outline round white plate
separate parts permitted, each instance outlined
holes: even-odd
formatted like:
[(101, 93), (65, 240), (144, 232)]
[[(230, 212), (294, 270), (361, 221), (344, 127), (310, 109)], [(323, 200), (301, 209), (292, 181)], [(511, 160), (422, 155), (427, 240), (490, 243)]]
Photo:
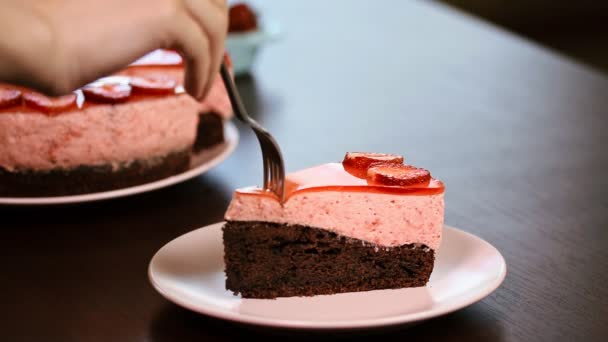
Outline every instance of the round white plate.
[(250, 324), (287, 328), (320, 329), (339, 329), (364, 328), (416, 322), (452, 312), (476, 302), (488, 295), (500, 285), (506, 274), (506, 265), (504, 259), (497, 249), (483, 240), (473, 235), (449, 226), (445, 227), (442, 243), (436, 255), (435, 268), (426, 287), (391, 290), (386, 290), (305, 297), (280, 298), (275, 300), (255, 299), (243, 299), (226, 290), (224, 286), (225, 279), (221, 222), (192, 231), (179, 237), (162, 247), (151, 260), (148, 272), (153, 287), (167, 299), (185, 308), (214, 317)]
[(0, 197), (0, 204), (19, 205), (48, 205), (78, 203), (102, 200), (127, 196), (150, 191), (158, 189), (182, 182), (202, 174), (220, 163), (228, 157), (234, 150), (238, 143), (239, 137), (238, 132), (235, 126), (232, 122), (225, 122), (224, 127), (225, 142), (221, 144), (194, 154), (191, 163), (190, 169), (182, 173), (156, 181), (136, 186), (104, 192), (67, 196), (45, 197)]

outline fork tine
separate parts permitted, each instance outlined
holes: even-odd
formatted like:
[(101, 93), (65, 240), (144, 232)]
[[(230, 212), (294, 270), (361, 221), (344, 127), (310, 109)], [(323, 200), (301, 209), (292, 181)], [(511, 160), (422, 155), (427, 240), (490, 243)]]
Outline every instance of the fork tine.
[(262, 153), (264, 161), (264, 168), (266, 172), (264, 177), (265, 187), (273, 191), (273, 180), (275, 176), (275, 172), (273, 159), (274, 155), (272, 150), (268, 144), (265, 136), (261, 136), (260, 142), (262, 149)]
[(275, 160), (276, 152), (274, 151), (274, 147), (271, 146), (266, 143), (267, 157), (268, 164), (269, 174), (268, 180), (270, 184), (274, 183), (274, 180), (276, 176), (276, 165)]
[(252, 126), (261, 145), (264, 167), (264, 189), (268, 189), (278, 196), (282, 204), (284, 197), (283, 190), (284, 192), (284, 168), (281, 154), (278, 145), (270, 133), (269, 133), (255, 122)]
[(277, 184), (277, 176), (278, 178), (277, 166), (275, 162), (271, 162), (271, 181), (273, 188), (276, 188)]
[(263, 178), (263, 189), (269, 189), (270, 187), (270, 179), (271, 175), (270, 168), (267, 162), (267, 158), (263, 157), (264, 161)]
[[(272, 173), (272, 167), (270, 162), (270, 158), (268, 156), (268, 152), (265, 147), (262, 147), (262, 152), (264, 172), (263, 178), (264, 184), (264, 189), (270, 189), (271, 185)], [(260, 145), (264, 146), (264, 143)]]
[(264, 159), (268, 161), (267, 169), (269, 173), (266, 179), (268, 183), (268, 188), (276, 194), (283, 203), (284, 196), (283, 192), (284, 176), (284, 169), (282, 157), (272, 136), (265, 134), (262, 140), (263, 142)]
[(282, 159), (280, 155), (275, 155), (271, 160), (272, 169), (271, 176), (271, 180), (274, 191), (279, 197), (282, 203), (284, 197), (284, 192), (283, 194), (284, 184), (284, 171), (282, 163)]
[(269, 152), (267, 146), (264, 142), (265, 140), (265, 136), (263, 132), (259, 132), (253, 125), (251, 125), (257, 138), (260, 143), (261, 150), (262, 154), (263, 164), (263, 188), (268, 190), (269, 186), (269, 181), (271, 177), (271, 172), (269, 162)]

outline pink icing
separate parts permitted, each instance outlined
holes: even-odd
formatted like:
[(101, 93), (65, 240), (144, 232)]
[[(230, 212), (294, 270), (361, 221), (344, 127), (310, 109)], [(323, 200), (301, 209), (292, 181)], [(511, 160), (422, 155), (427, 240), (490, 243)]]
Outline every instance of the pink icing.
[(223, 83), (221, 76), (217, 75), (211, 88), (208, 94), (204, 100), (200, 102), (199, 110), (203, 113), (210, 112), (214, 112), (222, 116), (223, 118), (228, 119), (232, 116), (232, 109), (230, 101), (228, 97), (227, 92)]
[(426, 187), (409, 188), (369, 186), (364, 181), (349, 174), (338, 164), (326, 164), (287, 175), (287, 200), (282, 207), (276, 198), (258, 189), (250, 188), (237, 190), (225, 215), (225, 220), (244, 221), (262, 221), (304, 225), (326, 229), (342, 235), (373, 243), (382, 246), (395, 246), (413, 243), (422, 243), (433, 249), (437, 249), (440, 244), (444, 218), (444, 192), (443, 183), (435, 179)]
[(443, 224), (444, 201), (443, 194), (420, 196), (396, 195), (359, 192), (346, 192), (326, 191), (324, 192), (303, 193), (294, 196), (282, 207), (274, 198), (266, 196), (235, 195), (225, 216), (225, 220), (244, 221), (262, 221), (303, 225), (327, 229), (342, 235), (373, 243), (382, 246), (395, 246), (412, 243), (422, 243), (433, 249), (437, 249), (440, 243)]
[(112, 105), (86, 106), (82, 109), (69, 111), (57, 116), (50, 116), (39, 113), (17, 111), (0, 115), (0, 166), (8, 170), (30, 169), (43, 170), (75, 167), (81, 165), (98, 165), (109, 164), (117, 166), (121, 163), (163, 156), (169, 153), (186, 149), (192, 144), (195, 138), (198, 117), (196, 111), (199, 104), (192, 98), (186, 95), (150, 97), (138, 101)]

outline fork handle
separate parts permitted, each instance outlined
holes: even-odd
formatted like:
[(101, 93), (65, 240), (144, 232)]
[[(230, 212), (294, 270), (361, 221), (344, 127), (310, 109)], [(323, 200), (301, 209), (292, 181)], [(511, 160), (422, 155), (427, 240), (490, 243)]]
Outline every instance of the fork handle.
[(237, 118), (242, 121), (246, 123), (250, 123), (246, 110), (239, 95), (234, 82), (227, 67), (224, 62), (222, 62), (220, 72), (222, 79), (227, 91), (234, 113)]

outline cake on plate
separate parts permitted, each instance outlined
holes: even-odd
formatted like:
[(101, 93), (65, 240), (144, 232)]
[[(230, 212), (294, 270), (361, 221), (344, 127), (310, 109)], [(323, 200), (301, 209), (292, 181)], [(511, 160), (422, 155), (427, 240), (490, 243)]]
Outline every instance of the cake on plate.
[(71, 195), (115, 189), (144, 183), (166, 177), (188, 169), (192, 147), (196, 137), (198, 102), (186, 94), (175, 92), (176, 84), (172, 81), (157, 81), (141, 78), (107, 77), (66, 96), (51, 98), (28, 89), (4, 84), (0, 86), (0, 196), (14, 196), (18, 197)]
[(428, 170), (404, 164), (403, 156), (373, 153), (347, 153), (342, 163), (324, 164), (287, 175), (285, 203), (280, 203), (275, 195), (256, 187), (237, 189), (226, 213), (223, 230), (226, 288), (245, 298), (268, 298), (315, 295), (424, 286), (428, 281), (434, 266), (435, 252), (440, 245), (444, 219), (444, 184), (431, 176)]
[(143, 184), (165, 178), (189, 170), (192, 153), (215, 147), (224, 141), (223, 131), (224, 121), (230, 118), (231, 108), (226, 91), (218, 76), (208, 96), (199, 102), (184, 92), (182, 84), (184, 68), (181, 58), (175, 51), (156, 50), (115, 75), (103, 78), (65, 96), (52, 98), (23, 87), (0, 83), (0, 197), (31, 197), (73, 195), (112, 190)]

